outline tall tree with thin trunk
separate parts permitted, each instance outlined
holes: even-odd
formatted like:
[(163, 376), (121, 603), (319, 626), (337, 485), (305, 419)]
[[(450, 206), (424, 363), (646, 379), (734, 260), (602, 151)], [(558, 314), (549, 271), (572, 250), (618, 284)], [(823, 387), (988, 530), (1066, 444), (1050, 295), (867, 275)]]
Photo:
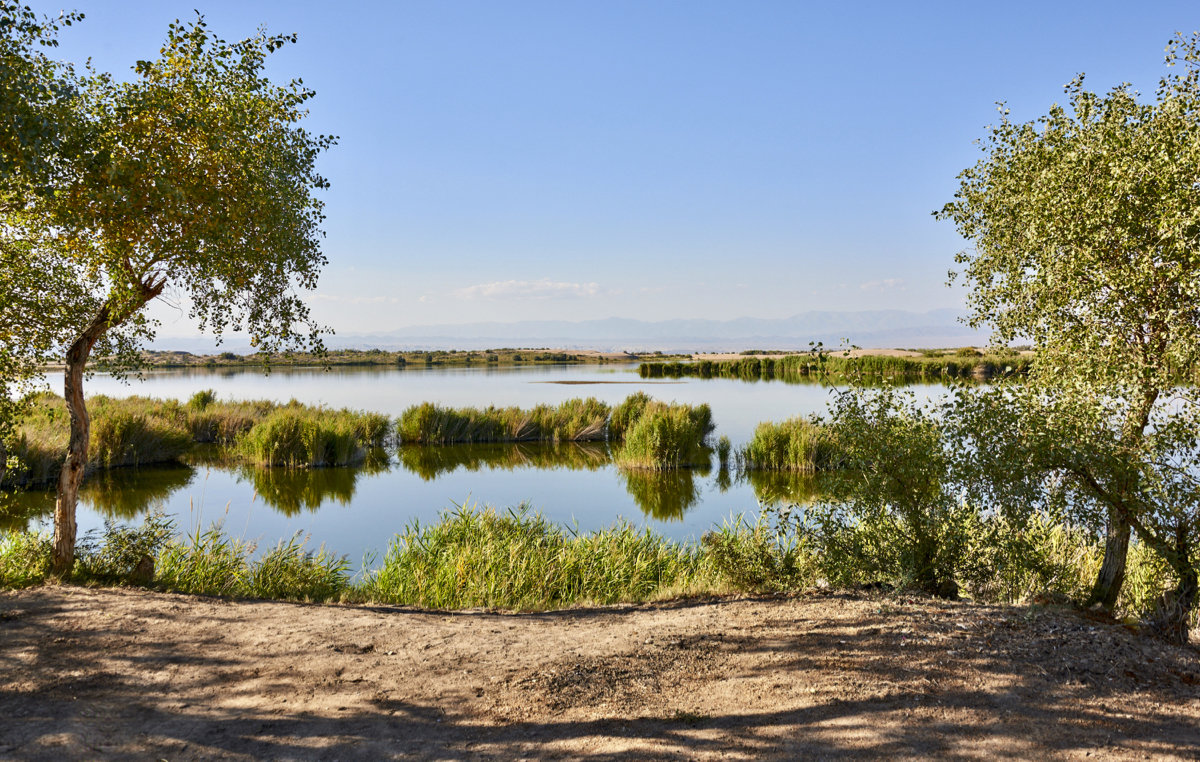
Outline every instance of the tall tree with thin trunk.
[(325, 259), (320, 248), (323, 203), (313, 193), (328, 186), (314, 167), (319, 154), (333, 144), (333, 137), (313, 135), (298, 126), (314, 93), (298, 80), (276, 86), (262, 73), (267, 55), (295, 37), (259, 35), (231, 44), (213, 35), (201, 16), (191, 23), (174, 22), (156, 61), (138, 61), (128, 83), (94, 72), (80, 81), (74, 154), (67, 173), (57, 180), (54, 195), (37, 201), (29, 216), (28, 237), (52, 242), (44, 256), (77, 272), (92, 308), (65, 339), (65, 394), (70, 420), (69, 446), (58, 486), (52, 565), (56, 574), (69, 574), (74, 562), (77, 498), (88, 457), (90, 426), (84, 395), (85, 369), (95, 351), (120, 362), (136, 363), (140, 346), (154, 334), (155, 324), (145, 310), (155, 298), (186, 305), (192, 320), (219, 337), (229, 330), (248, 332), (252, 344), (265, 351), (299, 347), (321, 352), (321, 328), (313, 323), (298, 291), (313, 288)]
[[(1079, 481), (1105, 509), (1106, 553), (1089, 601), (1111, 608), (1123, 584), (1131, 528), (1151, 547), (1166, 550), (1166, 537), (1146, 520), (1154, 501), (1145, 499), (1147, 472), (1141, 459), (1158, 445), (1145, 442), (1156, 421), (1194, 420), (1174, 414), (1160, 418), (1169, 398), (1173, 411), (1200, 403), (1191, 383), (1200, 363), (1200, 37), (1178, 37), (1168, 46), (1166, 62), (1171, 71), (1161, 79), (1153, 99), (1144, 100), (1125, 83), (1102, 95), (1086, 90), (1081, 75), (1066, 88), (1069, 103), (1030, 123), (1013, 123), (1002, 105), (1002, 120), (982, 142), (984, 158), (961, 174), (957, 196), (936, 215), (952, 221), (973, 246), (957, 257), (970, 290), (971, 325), (993, 327), (997, 341), (1031, 341), (1039, 354), (1030, 383), (1046, 392), (1027, 398), (1074, 412), (1107, 430), (1108, 454), (1122, 453), (1127, 461), (1091, 482)], [(1185, 587), (1192, 561), (1174, 563)], [(1093, 413), (1080, 413), (1083, 402), (1090, 402)], [(1174, 451), (1189, 450), (1180, 438)]]
[(52, 188), (57, 168), (65, 160), (64, 137), (71, 125), (71, 108), (75, 93), (73, 71), (49, 57), (47, 52), (57, 46), (57, 31), (83, 18), (77, 14), (62, 14), (57, 20), (40, 16), (26, 6), (11, 0), (0, 0), (0, 483), (8, 467), (8, 445), (22, 411), (25, 393), (33, 388), (39, 365), (48, 359), (63, 325), (71, 321), (63, 312), (79, 306), (78, 293), (68, 298), (71, 280), (60, 264), (41, 273), (29, 266), (37, 246), (19, 233), (26, 205)]

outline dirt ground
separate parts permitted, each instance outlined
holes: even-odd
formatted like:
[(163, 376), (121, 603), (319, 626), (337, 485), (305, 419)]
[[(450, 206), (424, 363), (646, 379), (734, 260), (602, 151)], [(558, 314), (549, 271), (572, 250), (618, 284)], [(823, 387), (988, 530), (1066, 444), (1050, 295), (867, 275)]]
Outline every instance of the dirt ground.
[(99, 759), (640, 759), (956, 758), (1085, 759), (1200, 759), (1200, 652), (1141, 638), (1123, 627), (1064, 609), (1008, 608), (926, 600), (826, 595), (779, 599), (732, 599), (518, 614), (241, 602), (131, 590), (48, 586), (0, 595), (0, 758), (26, 760)]

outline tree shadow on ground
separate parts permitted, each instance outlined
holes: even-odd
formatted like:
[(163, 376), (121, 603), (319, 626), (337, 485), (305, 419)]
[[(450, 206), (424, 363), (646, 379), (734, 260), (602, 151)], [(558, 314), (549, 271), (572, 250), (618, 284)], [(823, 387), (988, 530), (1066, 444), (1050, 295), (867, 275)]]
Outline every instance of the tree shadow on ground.
[[(713, 667), (707, 683), (666, 686), (624, 716), (593, 716), (605, 710), (545, 693), (545, 681), (479, 690), (528, 703), (526, 715), (498, 713), (481, 692), (479, 702), (456, 694), (417, 701), (366, 679), (351, 695), (363, 700), (317, 712), (291, 712), (285, 702), (296, 690), (286, 671), (263, 673), (258, 651), (216, 651), (226, 633), (239, 626), (237, 605), (219, 602), (204, 618), (211, 625), (186, 642), (155, 641), (156, 620), (186, 615), (187, 599), (135, 616), (115, 614), (83, 627), (73, 615), (82, 604), (49, 596), (0, 598), (0, 710), (0, 756), (31, 760), (74, 758), (260, 759), (517, 758), (653, 759), (727, 755), (744, 758), (952, 757), (994, 755), (1024, 758), (1073, 756), (1082, 750), (1157, 756), (1193, 754), (1200, 687), (1196, 651), (1149, 644), (1118, 626), (1097, 624), (1076, 616), (979, 606), (925, 606), (922, 623), (881, 603), (878, 612), (855, 620), (851, 631), (841, 619), (753, 617), (705, 637), (671, 641), (668, 633), (632, 652), (612, 652), (589, 666), (596, 673), (609, 661), (619, 679), (621, 666), (652, 656), (660, 664), (702, 648)], [(689, 711), (689, 697), (729, 680), (756, 681), (777, 691), (776, 699), (720, 712)], [(488, 627), (519, 618), (603, 625), (629, 613), (602, 609), (526, 616), (476, 614), (472, 627)], [(434, 614), (381, 608), (363, 609), (381, 616), (418, 618)], [(374, 646), (348, 650), (347, 663), (364, 663)], [(216, 691), (223, 699), (220, 706), (197, 704), (195, 698)], [(570, 665), (551, 661), (541, 665), (549, 674)], [(281, 697), (275, 706), (254, 705), (263, 696)]]

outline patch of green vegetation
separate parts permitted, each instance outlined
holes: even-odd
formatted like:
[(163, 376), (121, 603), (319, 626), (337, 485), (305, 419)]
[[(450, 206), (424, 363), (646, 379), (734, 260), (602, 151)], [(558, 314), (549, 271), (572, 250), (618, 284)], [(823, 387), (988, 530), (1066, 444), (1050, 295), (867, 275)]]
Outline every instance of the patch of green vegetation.
[(707, 404), (695, 405), (673, 404), (651, 401), (643, 406), (640, 413), (625, 430), (623, 443), (614, 450), (614, 460), (619, 467), (656, 470), (700, 467), (707, 468), (711, 462), (711, 451), (707, 446), (708, 438), (714, 428), (711, 411)]
[(382, 567), (365, 581), (356, 594), (375, 601), (442, 608), (459, 608), (481, 606), (526, 610), (537, 610), (581, 603), (609, 603), (646, 600), (716, 586), (715, 574), (698, 549), (674, 543), (648, 531), (639, 531), (628, 524), (619, 524), (608, 530), (583, 534), (572, 533), (523, 508), (502, 512), (461, 507), (435, 524), (424, 527), (414, 521), (390, 546)]
[(842, 453), (831, 430), (819, 420), (798, 417), (780, 423), (764, 422), (757, 426), (752, 440), (737, 452), (738, 467), (744, 471), (785, 471), (807, 473), (837, 469), (843, 465)]
[(491, 407), (485, 408), (449, 408), (430, 403), (410, 407), (401, 415), (396, 428), (398, 440), (403, 444), (436, 444), (557, 441), (605, 441), (609, 407), (594, 398), (568, 400), (556, 406), (540, 405), (532, 409)]
[(920, 357), (899, 357), (887, 355), (864, 355), (856, 357), (810, 353), (796, 354), (778, 357), (744, 357), (731, 360), (687, 362), (642, 362), (638, 373), (644, 378), (670, 377), (731, 378), (749, 381), (770, 380), (792, 381), (853, 379), (864, 381), (894, 380), (917, 381), (933, 381), (958, 378), (990, 379), (994, 377), (1027, 374), (1033, 363), (1032, 356), (1018, 354), (1010, 350), (997, 350), (985, 355), (971, 348), (966, 348), (969, 352), (948, 355), (932, 350)]
[(265, 466), (280, 466), (300, 468), (349, 465), (364, 462), (370, 449), (382, 447), (388, 435), (390, 420), (384, 415), (344, 410), (337, 411), (299, 406), (287, 406), (274, 411), (237, 439), (233, 450), (250, 463)]

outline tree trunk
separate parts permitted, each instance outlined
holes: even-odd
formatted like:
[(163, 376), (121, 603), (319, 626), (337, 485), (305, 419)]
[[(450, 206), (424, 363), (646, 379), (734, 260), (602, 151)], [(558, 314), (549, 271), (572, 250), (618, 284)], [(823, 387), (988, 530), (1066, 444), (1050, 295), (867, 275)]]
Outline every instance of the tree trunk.
[(1110, 509), (1110, 515), (1106, 538), (1104, 559), (1092, 591), (1085, 605), (1099, 605), (1110, 610), (1114, 607), (1124, 582), (1128, 549), (1131, 531), (1130, 525), (1124, 514), (1115, 509)]
[(1153, 632), (1169, 642), (1182, 645), (1188, 643), (1191, 614), (1196, 602), (1198, 589), (1198, 576), (1195, 567), (1190, 563), (1186, 543), (1182, 543), (1181, 552), (1172, 564), (1179, 580), (1176, 588), (1163, 594), (1158, 603), (1157, 608), (1148, 624)]
[[(1129, 520), (1123, 509), (1115, 505), (1110, 505), (1103, 562), (1086, 605), (1100, 605), (1109, 611), (1114, 607), (1124, 583), (1131, 528)], [(1130, 410), (1121, 433), (1121, 442), (1132, 450), (1140, 444), (1149, 423), (1150, 414), (1159, 395), (1158, 390), (1152, 386), (1145, 389), (1138, 404)], [(1134, 495), (1138, 486), (1136, 472), (1119, 487), (1120, 495), (1124, 498)]]
[(0, 437), (0, 485), (2, 485), (6, 474), (7, 464), (7, 452), (6, 445), (2, 437)]
[(83, 393), (83, 377), (87, 362), (93, 347), (108, 327), (109, 309), (104, 307), (67, 351), (64, 385), (64, 396), (69, 414), (70, 434), (67, 455), (60, 476), (54, 518), (54, 539), (51, 568), (53, 574), (60, 577), (70, 575), (74, 565), (76, 533), (76, 508), (79, 490), (85, 474), (90, 438), (90, 420)]

